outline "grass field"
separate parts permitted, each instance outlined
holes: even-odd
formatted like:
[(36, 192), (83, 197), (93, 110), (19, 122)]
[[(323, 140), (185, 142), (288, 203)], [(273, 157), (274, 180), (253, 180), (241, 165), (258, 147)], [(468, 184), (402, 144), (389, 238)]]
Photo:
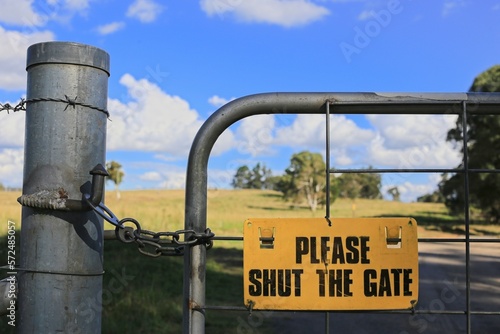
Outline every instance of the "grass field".
[[(141, 255), (133, 244), (122, 244), (117, 241), (106, 241), (104, 248), (104, 290), (114, 276), (125, 271), (131, 280), (103, 306), (103, 333), (180, 333), (182, 321), (182, 285), (183, 265), (181, 257), (151, 258)], [(281, 199), (279, 193), (271, 191), (231, 190), (210, 190), (208, 194), (208, 213), (207, 224), (217, 236), (241, 236), (244, 220), (253, 217), (325, 217), (324, 208), (314, 213), (304, 207), (292, 207)], [(424, 203), (403, 203), (378, 200), (356, 200), (354, 211), (352, 201), (340, 199), (334, 202), (331, 208), (331, 217), (412, 216), (418, 221), (420, 237), (462, 234), (464, 229), (463, 219), (457, 217), (450, 217), (442, 204)], [(144, 229), (156, 231), (174, 231), (183, 228), (184, 206), (184, 192), (179, 190), (151, 190), (147, 191), (123, 191), (118, 201), (114, 192), (107, 193), (106, 205), (120, 218), (131, 217), (138, 219)], [(243, 306), (242, 277), (242, 242), (217, 242), (212, 250), (208, 250), (207, 275), (207, 303), (211, 305), (224, 305)], [(0, 265), (4, 265), (7, 258), (6, 232), (9, 219), (15, 222), (17, 229), (21, 227), (21, 208), (15, 199), (21, 194), (12, 192), (0, 192), (0, 256)], [(207, 311), (207, 333), (223, 333), (232, 332), (248, 320), (248, 313)], [(500, 235), (500, 227), (473, 221), (471, 234)], [(0, 322), (0, 333), (14, 333), (7, 323), (7, 318)], [(272, 332), (272, 322), (262, 324), (258, 332)], [(112, 225), (105, 223), (105, 229), (111, 229)]]
[[(208, 209), (207, 225), (218, 235), (241, 235), (242, 225), (245, 219), (252, 217), (324, 217), (325, 213), (324, 207), (313, 213), (306, 207), (293, 207), (288, 203), (282, 200), (279, 193), (271, 191), (247, 190), (208, 190)], [(117, 199), (114, 192), (108, 192), (106, 196), (106, 204), (119, 218), (128, 217), (136, 218), (145, 229), (157, 231), (169, 231), (182, 229), (184, 222), (184, 190), (149, 190), (147, 191), (121, 191), (121, 200)], [(346, 199), (338, 199), (331, 205), (331, 217), (358, 217), (411, 216), (415, 218), (420, 226), (426, 227), (419, 232), (439, 231), (463, 233), (464, 227), (463, 218), (449, 216), (444, 205), (437, 203), (407, 203), (378, 200), (369, 200), (359, 199), (354, 203), (355, 209), (353, 211), (353, 202)], [(20, 193), (12, 192), (0, 192), (0, 223), (0, 236), (6, 233), (8, 220), (16, 222), (16, 226), (20, 227), (21, 217), (21, 207), (16, 200)], [(492, 225), (485, 224), (479, 220), (472, 220), (471, 234), (488, 234), (495, 235), (500, 234), (500, 227)]]

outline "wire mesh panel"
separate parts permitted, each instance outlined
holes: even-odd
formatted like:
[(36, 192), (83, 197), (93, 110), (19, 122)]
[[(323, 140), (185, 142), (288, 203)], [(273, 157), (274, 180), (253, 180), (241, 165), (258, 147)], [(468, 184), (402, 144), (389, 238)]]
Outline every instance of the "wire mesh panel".
[[(441, 281), (444, 286), (439, 295), (429, 301), (426, 297), (412, 314), (424, 314), (428, 317), (415, 317), (416, 321), (409, 322), (410, 328), (422, 332), (428, 329), (428, 319), (436, 320), (436, 315), (461, 315), (463, 322), (456, 321), (458, 329), (471, 334), (472, 328), (472, 317), (481, 315), (500, 316), (499, 310), (473, 309), (472, 304), (472, 294), (471, 245), (475, 243), (499, 243), (500, 239), (492, 238), (471, 238), (470, 228), (471, 224), (470, 214), (471, 210), (470, 203), (470, 186), (469, 175), (474, 174), (499, 173), (497, 168), (485, 169), (470, 168), (469, 164), (468, 149), (463, 149), (462, 165), (458, 168), (422, 168), (356, 169), (329, 169), (331, 151), (327, 149), (327, 164), (329, 173), (379, 173), (383, 174), (398, 173), (440, 173), (464, 174), (463, 191), (465, 199), (463, 207), (464, 225), (464, 238), (419, 238), (420, 243), (432, 243), (436, 245), (424, 247), (426, 251), (430, 251), (435, 257), (436, 252), (448, 252), (450, 257), (461, 263), (463, 271), (451, 275), (447, 274), (443, 276), (422, 277), (425, 285), (430, 285), (428, 289), (420, 288), (424, 291), (431, 290), (436, 283)], [(467, 101), (462, 101), (443, 112), (444, 115), (452, 113), (456, 110), (462, 118), (462, 128), (463, 148), (469, 148), (467, 117), (469, 113)], [(330, 107), (335, 108), (334, 104), (327, 104), (327, 148), (330, 147)], [(478, 332), (489, 330), (483, 319), (482, 326), (475, 327)], [(477, 257), (484, 250), (478, 247)], [(495, 319), (490, 318), (488, 323), (493, 324)], [(444, 330), (435, 325), (437, 331)], [(426, 110), (422, 108), (420, 112), (425, 114)], [(426, 270), (423, 272), (435, 272), (435, 270)], [(474, 103), (471, 109), (477, 109)], [(440, 256), (447, 257), (445, 253)], [(329, 201), (326, 208), (330, 207)], [(460, 299), (461, 303), (455, 303)], [(326, 213), (329, 215), (329, 208)], [(445, 261), (441, 262), (450, 263)]]
[[(468, 333), (481, 333), (500, 328), (498, 302), (498, 280), (500, 266), (491, 264), (498, 263), (500, 252), (500, 239), (487, 237), (474, 237), (471, 232), (471, 207), (470, 198), (471, 176), (499, 173), (497, 166), (486, 169), (469, 165), (469, 150), (463, 149), (462, 164), (457, 168), (416, 168), (404, 164), (399, 168), (373, 168), (335, 169), (330, 166), (332, 145), (330, 135), (335, 130), (335, 124), (330, 124), (331, 116), (336, 114), (409, 116), (420, 115), (454, 115), (461, 120), (463, 148), (469, 147), (467, 118), (500, 114), (500, 94), (398, 94), (348, 93), (278, 93), (253, 95), (236, 100), (221, 108), (207, 121), (198, 134), (192, 147), (188, 164), (186, 203), (186, 230), (202, 231), (206, 228), (207, 174), (207, 162), (210, 150), (219, 134), (234, 122), (251, 115), (280, 113), (295, 114), (322, 114), (326, 116), (326, 194), (325, 219), (331, 218), (330, 175), (334, 173), (374, 173), (390, 176), (429, 174), (439, 174), (462, 175), (463, 207), (463, 237), (441, 238), (419, 238), (420, 272), (419, 301), (416, 307), (409, 310), (367, 311), (349, 311), (282, 313), (271, 310), (259, 313), (253, 311), (251, 305), (211, 305), (209, 300), (205, 303), (206, 250), (201, 246), (192, 247), (185, 257), (184, 306), (184, 333), (203, 333), (205, 329), (205, 317), (207, 313), (225, 311), (240, 311), (244, 313), (235, 313), (238, 332), (258, 333), (259, 326), (265, 321), (272, 322), (281, 317), (289, 319), (290, 327), (283, 326), (283, 321), (275, 332), (316, 332), (319, 323), (325, 333), (348, 332), (358, 332), (362, 324), (365, 332), (418, 333), (441, 333), (445, 330)], [(242, 236), (228, 237), (215, 237), (214, 240), (244, 241)]]

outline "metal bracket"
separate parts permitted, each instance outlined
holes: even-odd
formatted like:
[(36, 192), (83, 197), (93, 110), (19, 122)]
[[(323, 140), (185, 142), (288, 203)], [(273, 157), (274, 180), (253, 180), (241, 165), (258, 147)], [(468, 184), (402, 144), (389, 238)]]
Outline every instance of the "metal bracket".
[(272, 249), (274, 248), (275, 234), (275, 228), (273, 227), (272, 229), (268, 228), (263, 229), (259, 228), (259, 232), (260, 236), (259, 241), (260, 239), (260, 248), (267, 249)]
[(102, 164), (98, 164), (89, 172), (92, 176), (92, 185), (90, 194), (83, 194), (83, 199), (79, 200), (72, 199), (68, 199), (67, 191), (61, 188), (50, 190), (44, 190), (31, 194), (25, 194), (19, 197), (17, 200), (21, 205), (39, 209), (45, 209), (63, 211), (89, 211), (100, 205), (103, 198), (105, 179), (109, 174), (103, 166)]

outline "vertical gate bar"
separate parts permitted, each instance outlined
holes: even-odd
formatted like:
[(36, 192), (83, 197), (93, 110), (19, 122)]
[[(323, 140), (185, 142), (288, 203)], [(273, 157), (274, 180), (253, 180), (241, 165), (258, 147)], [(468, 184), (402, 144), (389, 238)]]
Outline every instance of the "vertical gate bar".
[[(326, 154), (326, 198), (325, 200), (326, 204), (326, 214), (325, 216), (328, 220), (330, 217), (330, 161), (330, 103), (328, 100), (326, 103), (326, 137), (325, 135), (326, 140), (325, 144)], [(327, 310), (325, 313), (325, 333), (328, 334), (330, 329), (329, 322), (329, 313)]]
[(326, 201), (326, 218), (330, 218), (330, 182), (330, 126), (330, 103), (328, 100), (326, 103), (326, 146)]
[(471, 333), (471, 289), (470, 285), (471, 281), (470, 272), (470, 206), (469, 199), (470, 201), (469, 190), (470, 192), (469, 183), (469, 172), (468, 149), (467, 119), (467, 102), (463, 100), (462, 105), (463, 148), (464, 180), (464, 199), (465, 203), (464, 207), (465, 227), (465, 255), (466, 265), (465, 267), (466, 273), (466, 323), (467, 333)]
[[(106, 111), (109, 70), (109, 55), (103, 50), (87, 45), (64, 42), (48, 42), (31, 45), (27, 52), (27, 100), (23, 184), (23, 196), (29, 196), (36, 201), (49, 197), (64, 206), (65, 199), (82, 199), (82, 193), (90, 193), (91, 178), (89, 171), (98, 164), (104, 164), (107, 115), (103, 112), (87, 107), (58, 101), (68, 98)], [(16, 333), (101, 333), (101, 302), (103, 265), (103, 220), (90, 211), (70, 212), (23, 206), (22, 213), (19, 283), (19, 317)]]

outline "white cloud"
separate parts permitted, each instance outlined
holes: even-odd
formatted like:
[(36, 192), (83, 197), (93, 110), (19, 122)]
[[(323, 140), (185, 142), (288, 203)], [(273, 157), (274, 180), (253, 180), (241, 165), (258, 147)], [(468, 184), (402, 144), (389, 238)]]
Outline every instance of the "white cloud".
[[(10, 112), (8, 115), (6, 111), (0, 111), (0, 147), (9, 148), (19, 148), (23, 147), (24, 143), (25, 119), (25, 111), (14, 112)], [(12, 106), (16, 105), (17, 102), (8, 102)], [(6, 104), (6, 102), (1, 104)]]
[[(174, 157), (186, 157), (195, 135), (203, 122), (196, 111), (191, 109), (188, 102), (177, 96), (173, 96), (164, 92), (156, 85), (145, 79), (137, 80), (129, 74), (124, 74), (119, 82), (126, 87), (132, 101), (125, 104), (115, 99), (110, 99), (108, 106), (111, 116), (111, 120), (108, 124), (108, 150), (132, 150), (157, 152)], [(226, 134), (221, 136), (218, 141), (219, 152), (214, 148), (214, 152), (219, 153), (226, 150), (232, 146), (232, 134), (226, 130)]]
[(460, 154), (454, 149), (452, 144), (446, 141), (446, 134), (455, 124), (456, 116), (450, 115), (368, 115), (366, 116), (378, 131), (378, 136), (370, 142), (367, 157), (377, 165), (390, 166), (396, 168), (445, 168), (457, 166), (460, 162)]
[(226, 129), (219, 137), (215, 143), (213, 148), (211, 152), (211, 156), (217, 156), (231, 149), (235, 146), (235, 140), (233, 132), (230, 129)]
[(65, 0), (64, 3), (66, 8), (71, 10), (78, 11), (84, 10), (88, 8), (90, 0)]
[(41, 26), (45, 24), (46, 18), (36, 12), (33, 8), (33, 0), (3, 0), (1, 5), (0, 18), (0, 22), (13, 25), (22, 26), (29, 26), (34, 27)]
[[(337, 167), (343, 167), (361, 163), (364, 158), (367, 144), (375, 137), (375, 133), (371, 130), (363, 129), (358, 127), (355, 122), (342, 115), (332, 115), (330, 122), (331, 165)], [(289, 126), (280, 128), (276, 130), (276, 143), (280, 145), (286, 145), (291, 147), (310, 150), (311, 149), (324, 151), (326, 138), (326, 121), (324, 116), (320, 115), (298, 115), (294, 122)]]
[(69, 24), (74, 15), (77, 14), (84, 17), (89, 13), (90, 3), (94, 0), (48, 0), (45, 5), (39, 5), (39, 11), (43, 12), (50, 20), (57, 21), (63, 24)]
[(164, 8), (159, 4), (151, 0), (135, 0), (129, 7), (126, 14), (128, 17), (137, 18), (140, 22), (145, 23), (149, 23), (155, 21), (159, 14), (160, 15)]
[[(305, 147), (311, 147), (323, 149), (325, 145), (326, 135), (326, 124), (325, 117), (320, 115), (306, 115), (302, 114), (297, 116), (294, 122), (289, 126), (280, 128), (276, 130), (276, 143), (282, 145)], [(330, 134), (331, 143), (337, 148), (343, 148), (364, 145), (375, 136), (374, 131), (359, 128), (353, 121), (348, 119), (342, 115), (333, 115), (331, 118), (331, 136)]]
[(203, 11), (210, 17), (216, 15), (222, 16), (227, 13), (232, 14), (238, 21), (253, 23), (262, 23), (273, 24), (286, 27), (302, 26), (321, 19), (330, 13), (327, 8), (313, 3), (307, 0), (201, 0), (200, 5)]
[(15, 187), (17, 188), (22, 186), (23, 171), (24, 149), (8, 149), (0, 149), (0, 181), (4, 186), (9, 187)]
[[(128, 174), (128, 181), (139, 186), (137, 188), (155, 189), (159, 188), (174, 189), (181, 189), (185, 188), (186, 174), (185, 166), (179, 166), (160, 162), (148, 161), (131, 163), (129, 166), (130, 171)], [(141, 170), (146, 169), (146, 171), (139, 174), (136, 173), (137, 168)]]
[(379, 136), (374, 140), (370, 142), (367, 154), (367, 159), (377, 166), (385, 166), (393, 168), (449, 168), (456, 167), (460, 162), (460, 154), (453, 148), (452, 144), (444, 142), (431, 145), (413, 146), (402, 148), (392, 149), (387, 147), (383, 138)]
[(103, 35), (107, 35), (113, 33), (122, 29), (125, 27), (125, 23), (123, 22), (114, 22), (107, 24), (98, 26), (96, 29), (99, 34)]
[(179, 157), (170, 156), (165, 154), (155, 154), (154, 157), (155, 159), (167, 162), (179, 161)]
[(360, 21), (364, 21), (370, 19), (375, 16), (375, 11), (371, 10), (364, 10), (359, 14), (357, 19)]
[(276, 132), (276, 143), (281, 145), (305, 147), (323, 148), (325, 144), (325, 122), (324, 117), (317, 115), (298, 115), (293, 123), (289, 126), (279, 128)]
[(158, 188), (175, 189), (184, 189), (186, 181), (186, 173), (185, 169), (180, 167), (174, 166), (166, 166), (156, 171), (145, 173), (153, 177), (157, 178), (149, 181), (154, 181)]
[(156, 171), (149, 171), (139, 176), (139, 179), (143, 181), (147, 181), (154, 182), (162, 180), (162, 177), (160, 173)]
[(217, 107), (217, 108), (222, 106), (235, 99), (234, 97), (228, 99), (221, 97), (217, 96), (219, 95), (214, 95), (208, 99), (208, 101), (212, 106)]
[(465, 0), (448, 0), (444, 2), (441, 14), (442, 14), (443, 17), (447, 17), (448, 16), (453, 12), (457, 10), (461, 7), (465, 7), (466, 5)]
[(370, 122), (378, 131), (384, 139), (387, 147), (392, 148), (403, 148), (411, 146), (434, 145), (445, 142), (446, 136), (449, 129), (453, 128), (457, 119), (455, 115), (367, 115), (366, 117)]
[(365, 2), (368, 0), (330, 0), (331, 2), (336, 3), (343, 4), (347, 3), (347, 4), (359, 2)]
[(356, 123), (342, 115), (335, 115), (331, 117), (330, 125), (331, 131), (331, 139), (332, 145), (339, 147), (346, 147), (364, 145), (369, 141), (375, 136), (372, 130), (364, 129), (358, 127)]
[(5, 52), (0, 52), (0, 73), (3, 73), (0, 77), (0, 89), (3, 89), (13, 91), (26, 89), (26, 57), (27, 49), (30, 45), (41, 42), (52, 41), (55, 37), (53, 33), (49, 31), (35, 31), (31, 33), (23, 33), (16, 31), (6, 30), (0, 26), (0, 44)]
[(171, 189), (181, 189), (185, 188), (186, 180), (186, 172), (184, 171), (170, 171), (165, 175), (164, 176), (164, 180), (160, 183), (160, 187), (162, 188)]
[[(325, 117), (320, 115), (298, 115), (290, 125), (278, 126), (275, 115), (259, 115), (247, 118), (241, 121), (241, 125), (236, 131), (236, 145), (240, 153), (249, 154), (254, 157), (260, 155), (269, 155), (275, 153), (275, 146), (285, 146), (297, 149), (320, 150), (324, 151), (326, 131)], [(333, 163), (338, 166), (344, 166), (359, 162), (360, 159), (365, 157), (365, 147), (375, 135), (373, 131), (360, 128), (352, 121), (341, 115), (333, 115), (331, 119), (332, 126), (330, 139), (332, 144), (331, 152)]]
[[(443, 116), (423, 115), (370, 115), (366, 116), (373, 126), (373, 130), (360, 128), (355, 122), (342, 115), (332, 115), (331, 120), (331, 132), (330, 136), (331, 158), (332, 165), (336, 167), (356, 166), (360, 167), (371, 165), (378, 167), (399, 168), (451, 168), (460, 164), (461, 156), (451, 143), (446, 142), (447, 131), (455, 125), (456, 116), (450, 115)], [(292, 125), (275, 128), (273, 140), (268, 140), (269, 144), (287, 146), (297, 149), (324, 150), (325, 144), (325, 121), (324, 116), (316, 115), (298, 115)], [(247, 135), (251, 135), (251, 130)]]
[(237, 144), (238, 152), (245, 154), (249, 154), (253, 156), (270, 154), (272, 152), (271, 147), (274, 141), (273, 133), (275, 125), (275, 120), (273, 115), (256, 115), (243, 119), (240, 124), (236, 132)]

